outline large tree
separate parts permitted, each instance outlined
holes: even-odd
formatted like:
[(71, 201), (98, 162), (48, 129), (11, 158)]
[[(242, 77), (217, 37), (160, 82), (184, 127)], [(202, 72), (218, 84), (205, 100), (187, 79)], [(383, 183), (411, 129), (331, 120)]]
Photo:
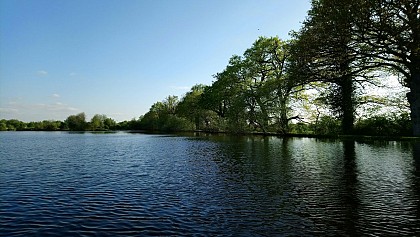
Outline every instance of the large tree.
[(213, 76), (215, 80), (212, 85), (205, 88), (200, 100), (200, 104), (205, 108), (214, 111), (219, 117), (223, 118), (227, 118), (231, 115), (231, 111), (235, 110), (234, 106), (237, 101), (235, 100), (243, 101), (242, 94), (244, 89), (243, 86), (243, 78), (241, 73), (241, 69), (243, 64), (243, 57), (237, 55), (233, 55), (229, 60), (229, 62), (225, 69), (221, 72), (217, 73)]
[(201, 96), (205, 90), (206, 86), (202, 84), (198, 84), (193, 86), (190, 91), (186, 93), (179, 103), (177, 107), (177, 115), (181, 116), (187, 119), (195, 124), (195, 129), (197, 130), (201, 129), (202, 122), (206, 120), (206, 111), (200, 106), (200, 102)]
[(109, 118), (105, 115), (95, 114), (92, 118), (90, 122), (90, 129), (94, 131), (97, 130), (104, 130), (115, 129), (116, 125), (116, 123), (113, 119)]
[(233, 132), (243, 132), (249, 129), (249, 114), (251, 114), (253, 110), (253, 106), (247, 93), (246, 84), (246, 80), (244, 76), (244, 60), (242, 56), (235, 55), (230, 58), (229, 63), (224, 71), (215, 75), (217, 81), (212, 85), (214, 94), (215, 101), (219, 104), (218, 109), (227, 121), (227, 129)]
[(105, 115), (95, 114), (92, 118), (90, 122), (90, 129), (94, 131), (97, 130), (104, 130), (104, 122), (106, 118), (106, 116)]
[(351, 32), (359, 45), (359, 49), (358, 56), (372, 60), (368, 63), (373, 67), (386, 67), (403, 76), (404, 80), (400, 81), (411, 90), (407, 95), (410, 106), (411, 117), (413, 124), (413, 135), (420, 136), (420, 0), (353, 0), (349, 6), (349, 10), (354, 21), (354, 26)]
[(161, 102), (157, 102), (151, 106), (150, 110), (143, 116), (139, 119), (139, 128), (147, 130), (170, 131), (175, 131), (192, 130), (192, 124), (185, 119), (180, 117), (176, 115), (178, 108), (179, 100), (177, 96), (168, 96), (165, 100)]
[(85, 130), (87, 126), (85, 112), (84, 114), (83, 112), (76, 115), (71, 115), (65, 120), (65, 124), (66, 122), (68, 128), (73, 131), (83, 131)]
[(233, 55), (224, 71), (215, 75), (216, 80), (211, 86), (206, 88), (202, 97), (203, 102), (207, 109), (211, 109), (222, 117), (226, 117), (230, 128), (243, 129), (247, 127), (251, 129), (256, 129), (265, 133), (269, 131), (276, 123), (278, 132), (288, 133), (288, 124), (291, 119), (296, 117), (290, 116), (291, 111), (289, 104), (291, 96), (297, 92), (302, 82), (292, 77), (288, 76), (289, 42), (282, 41), (277, 37), (261, 37), (256, 40), (252, 46), (244, 52), (243, 56)]
[(269, 124), (273, 122), (277, 124), (277, 131), (281, 133), (287, 133), (289, 121), (293, 118), (297, 118), (297, 116), (291, 116), (290, 111), (289, 104), (291, 96), (297, 93), (301, 88), (302, 81), (292, 77), (288, 73), (288, 66), (290, 63), (290, 58), (289, 51), (290, 43), (279, 39), (278, 37), (259, 37), (254, 43), (244, 54), (245, 80), (247, 80), (247, 87), (249, 97), (255, 104), (255, 122), (264, 132), (267, 131)]
[(352, 35), (353, 20), (349, 15), (349, 0), (313, 0), (311, 8), (301, 30), (294, 35), (296, 39), (292, 45), (291, 54), (293, 59), (290, 67), (293, 77), (314, 82), (320, 81), (329, 84), (329, 91), (326, 102), (329, 104), (332, 110), (342, 120), (342, 132), (345, 134), (351, 134), (353, 130), (355, 115), (355, 102), (356, 80), (364, 75), (361, 73), (368, 68), (359, 67), (359, 62), (355, 50), (356, 46)]

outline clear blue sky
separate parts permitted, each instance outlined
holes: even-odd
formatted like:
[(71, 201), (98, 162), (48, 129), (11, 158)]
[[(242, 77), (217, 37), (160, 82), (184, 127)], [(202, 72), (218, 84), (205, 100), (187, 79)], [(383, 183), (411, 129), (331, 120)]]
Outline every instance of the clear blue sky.
[(0, 0), (0, 119), (18, 119), (23, 121), (62, 120), (73, 114), (85, 112), (89, 120), (94, 114), (104, 114), (119, 121), (137, 118), (148, 111), (153, 103), (164, 100), (168, 95), (182, 96), (194, 85), (199, 83), (210, 85), (213, 80), (212, 75), (223, 70), (232, 54), (241, 54), (260, 36), (278, 36), (283, 39), (288, 39), (290, 30), (298, 30), (310, 7), (310, 0), (129, 0)]

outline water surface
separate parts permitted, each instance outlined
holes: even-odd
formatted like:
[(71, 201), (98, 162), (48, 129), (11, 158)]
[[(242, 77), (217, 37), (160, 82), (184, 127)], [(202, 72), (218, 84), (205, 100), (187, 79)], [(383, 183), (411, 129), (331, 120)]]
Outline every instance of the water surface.
[(55, 236), (176, 235), (280, 236), (344, 236), (357, 235), (380, 236), (412, 236), (420, 234), (420, 145), (406, 142), (381, 142), (363, 143), (351, 141), (323, 140), (300, 138), (207, 136), (170, 136), (120, 133), (106, 134), (51, 132), (0, 132), (0, 236)]

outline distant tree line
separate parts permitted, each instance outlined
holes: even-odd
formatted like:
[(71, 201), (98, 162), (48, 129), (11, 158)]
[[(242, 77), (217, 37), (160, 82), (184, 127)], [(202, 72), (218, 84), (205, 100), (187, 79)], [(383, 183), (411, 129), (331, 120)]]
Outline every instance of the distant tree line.
[(26, 123), (15, 119), (7, 120), (0, 120), (0, 131), (99, 131), (122, 130), (127, 130), (136, 129), (136, 125), (134, 124), (138, 122), (134, 119), (131, 121), (125, 121), (117, 123), (114, 119), (109, 118), (105, 115), (95, 114), (90, 121), (86, 121), (85, 113), (80, 113), (75, 115), (70, 115), (65, 121), (46, 120), (38, 122), (30, 122)]
[[(420, 136), (420, 0), (312, 0), (312, 6), (300, 30), (291, 33), (293, 39), (285, 41), (276, 37), (260, 37), (241, 55), (233, 55), (224, 70), (215, 74), (211, 85), (195, 85), (181, 98), (170, 96), (163, 100), (152, 105), (149, 111), (138, 119), (118, 123), (103, 115), (96, 115), (87, 123), (84, 113), (69, 116), (64, 122), (46, 121), (23, 125), (16, 120), (0, 121), (0, 129), (59, 130), (110, 130), (123, 129), (165, 131), (182, 131), (199, 130), (211, 132), (222, 132), (243, 133), (310, 134), (411, 135)], [(382, 82), (390, 76), (398, 77), (402, 89), (397, 93), (379, 96), (372, 92), (384, 86)]]

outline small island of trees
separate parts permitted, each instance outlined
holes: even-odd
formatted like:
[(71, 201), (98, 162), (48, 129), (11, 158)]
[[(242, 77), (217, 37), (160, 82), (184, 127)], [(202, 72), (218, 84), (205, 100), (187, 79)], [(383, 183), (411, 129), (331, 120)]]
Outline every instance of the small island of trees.
[[(72, 130), (77, 131), (120, 130), (185, 131), (197, 130), (211, 132), (252, 133), (273, 134), (349, 135), (420, 136), (420, 0), (339, 0), (313, 0), (311, 8), (300, 30), (291, 34), (293, 39), (285, 41), (277, 37), (260, 37), (241, 55), (233, 55), (224, 70), (215, 74), (211, 85), (195, 85), (181, 98), (170, 96), (163, 100), (152, 105), (149, 111), (138, 119), (118, 123), (104, 115), (95, 115), (88, 123), (84, 113), (69, 116), (65, 121), (48, 121), (25, 123), (15, 120), (0, 120), (0, 130)], [(390, 77), (398, 78), (402, 88), (398, 92), (381, 96), (373, 93), (377, 89), (386, 86), (383, 82)]]

